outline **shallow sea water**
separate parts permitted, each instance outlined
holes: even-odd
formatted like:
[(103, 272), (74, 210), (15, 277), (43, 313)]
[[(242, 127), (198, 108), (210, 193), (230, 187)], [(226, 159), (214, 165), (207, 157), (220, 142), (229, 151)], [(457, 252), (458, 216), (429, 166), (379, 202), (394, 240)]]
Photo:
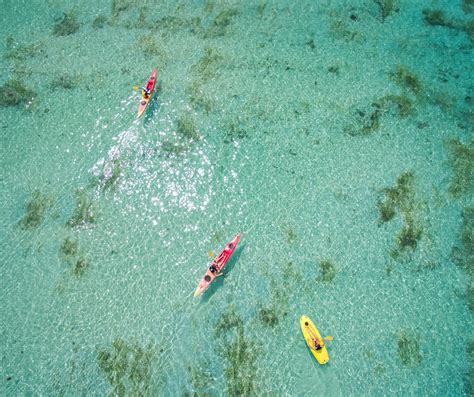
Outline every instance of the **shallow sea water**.
[[(0, 1), (0, 163), (1, 395), (324, 396), (371, 395), (470, 395), (473, 389), (472, 294), (473, 175), (472, 50), (472, 1), (344, 1), (127, 1)], [(199, 300), (192, 295), (210, 260), (208, 250), (218, 251), (239, 231), (243, 236), (224, 273)], [(307, 314), (324, 335), (331, 335), (328, 365), (319, 366), (304, 343), (299, 326), (300, 315)], [(135, 120), (140, 95), (131, 87), (144, 84), (155, 66), (162, 86), (144, 117)], [(381, 221), (381, 204), (404, 181), (392, 219)], [(11, 81), (22, 81), (17, 104), (5, 89)], [(407, 228), (412, 233), (398, 237)]]

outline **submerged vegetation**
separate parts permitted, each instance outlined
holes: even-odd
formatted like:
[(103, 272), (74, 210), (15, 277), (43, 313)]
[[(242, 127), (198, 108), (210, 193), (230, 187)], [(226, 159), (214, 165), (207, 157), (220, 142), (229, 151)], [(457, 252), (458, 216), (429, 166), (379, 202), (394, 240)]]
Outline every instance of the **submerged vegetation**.
[(111, 347), (103, 348), (98, 351), (97, 356), (97, 362), (99, 367), (112, 387), (111, 394), (119, 396), (123, 396), (127, 395), (134, 396), (153, 396), (156, 392), (152, 377), (152, 365), (156, 357), (155, 351), (151, 343), (144, 348), (137, 343), (128, 343), (120, 338), (116, 338), (113, 342)]
[(68, 236), (69, 237), (66, 237), (59, 249), (61, 255), (65, 258), (72, 258), (76, 256), (78, 254), (79, 250), (79, 245), (77, 241), (73, 240)]
[(117, 17), (123, 12), (130, 8), (134, 3), (134, 0), (112, 0), (111, 11), (112, 17), (116, 18)]
[(54, 25), (53, 32), (54, 36), (67, 36), (73, 34), (78, 30), (80, 26), (76, 19), (75, 15), (71, 12), (63, 13), (63, 18)]
[(70, 227), (75, 227), (90, 224), (95, 222), (95, 218), (93, 204), (91, 199), (86, 191), (82, 190), (77, 190), (75, 195), (76, 203), (73, 213), (70, 218), (67, 222), (66, 225)]
[(4, 85), (0, 87), (0, 107), (4, 107), (15, 106), (22, 104), (28, 106), (33, 100), (36, 96), (35, 92), (30, 89), (26, 87), (18, 80), (14, 79), (7, 81)]
[(327, 283), (331, 283), (334, 279), (336, 275), (337, 271), (336, 265), (335, 264), (332, 260), (328, 259), (324, 259), (319, 262), (320, 271), (320, 275), (316, 277), (317, 282)]
[(59, 89), (70, 90), (76, 88), (78, 79), (74, 76), (65, 73), (57, 76), (52, 80), (51, 85), (50, 84), (52, 90)]
[(79, 245), (78, 241), (74, 240), (67, 236), (59, 248), (59, 255), (63, 261), (64, 261), (69, 265), (72, 270), (73, 274), (78, 277), (82, 276), (89, 267), (89, 263), (82, 254), (79, 249)]
[(423, 9), (422, 12), (424, 20), (427, 24), (434, 26), (442, 26), (450, 28), (455, 28), (455, 26), (453, 22), (447, 18), (444, 12), (444, 11), (437, 9)]
[(239, 14), (239, 11), (235, 8), (227, 8), (220, 11), (213, 19), (211, 25), (202, 31), (203, 38), (212, 38), (224, 36), (227, 32), (228, 27), (232, 21), (233, 18)]
[(407, 68), (401, 65), (397, 65), (395, 72), (390, 74), (391, 78), (402, 88), (416, 95), (421, 95), (423, 87), (418, 77), (412, 72)]
[(226, 384), (227, 394), (230, 396), (253, 396), (257, 395), (257, 390), (255, 381), (257, 369), (256, 364), (257, 353), (255, 344), (245, 335), (243, 327), (239, 327), (233, 340), (229, 343), (221, 347), (221, 356), (225, 358), (226, 364), (224, 369), (224, 373)]
[(188, 112), (183, 114), (178, 118), (177, 123), (177, 128), (176, 130), (179, 135), (187, 139), (192, 140), (198, 140), (200, 136), (197, 129), (195, 122), (191, 115)]
[(100, 29), (104, 28), (106, 23), (108, 22), (107, 17), (106, 17), (102, 15), (97, 15), (95, 19), (94, 19), (92, 23), (92, 27), (95, 29)]
[(470, 279), (466, 291), (466, 295), (468, 306), (471, 311), (474, 311), (474, 231), (474, 207), (468, 207), (463, 209), (461, 215), (462, 219), (462, 223), (459, 240), (460, 240), (460, 244), (454, 247), (451, 254), (454, 263), (465, 271)]
[(397, 337), (397, 352), (400, 360), (403, 366), (410, 368), (414, 368), (420, 365), (422, 360), (418, 338), (412, 335), (405, 330), (401, 330)]
[(21, 220), (19, 225), (24, 229), (31, 229), (36, 228), (43, 222), (47, 209), (51, 206), (52, 202), (50, 198), (45, 195), (38, 190), (35, 190), (26, 204), (26, 210), (25, 214)]
[(234, 328), (243, 327), (243, 321), (238, 314), (234, 305), (229, 305), (226, 310), (221, 316), (215, 326), (215, 332), (216, 338), (226, 333)]
[(137, 44), (140, 49), (144, 55), (149, 56), (153, 56), (160, 55), (160, 62), (167, 58), (165, 52), (153, 34), (148, 34), (143, 36), (138, 39)]
[(384, 198), (378, 201), (377, 205), (380, 213), (380, 217), (379, 222), (382, 223), (389, 221), (394, 217), (397, 209), (404, 212), (409, 212), (413, 204), (414, 176), (412, 172), (404, 172), (397, 178), (395, 186), (385, 188), (381, 191), (384, 193)]
[(202, 80), (206, 81), (216, 76), (217, 70), (217, 65), (223, 58), (219, 51), (215, 49), (207, 46), (204, 50), (204, 53), (197, 63), (192, 66), (192, 70), (197, 73)]
[(391, 250), (390, 254), (394, 259), (399, 258), (401, 254), (405, 252), (409, 249), (413, 251), (417, 248), (418, 242), (422, 235), (422, 229), (416, 221), (415, 213), (416, 205), (415, 201), (414, 176), (412, 172), (404, 172), (397, 178), (395, 186), (384, 188), (382, 191), (385, 196), (376, 203), (379, 210), (379, 225), (392, 220), (398, 211), (403, 222), (403, 225), (396, 238), (397, 247)]
[(399, 11), (396, 0), (373, 0), (377, 6), (378, 6), (380, 15), (382, 22), (384, 22), (386, 18), (393, 14), (394, 13)]
[(227, 394), (231, 396), (251, 396), (256, 395), (255, 372), (256, 374), (256, 359), (257, 357), (256, 346), (245, 334), (243, 321), (236, 311), (235, 306), (230, 305), (215, 326), (215, 334), (219, 341), (217, 351), (225, 363), (224, 369), (224, 373), (226, 384)]
[(195, 364), (188, 366), (188, 370), (190, 378), (190, 382), (192, 386), (192, 392), (187, 392), (183, 396), (198, 397), (203, 397), (212, 396), (208, 392), (211, 386), (215, 379), (210, 369), (211, 368), (210, 364), (207, 360), (203, 360), (203, 361), (196, 365)]
[(259, 320), (266, 325), (272, 328), (278, 325), (279, 321), (277, 313), (274, 307), (272, 306), (262, 306), (257, 310)]
[(29, 45), (20, 45), (12, 36), (8, 36), (6, 40), (6, 47), (7, 51), (4, 56), (6, 60), (7, 59), (18, 61), (24, 61), (30, 58), (45, 54), (43, 43), (37, 43)]
[(287, 243), (291, 244), (297, 240), (297, 235), (295, 230), (291, 227), (287, 227), (285, 231), (286, 239)]
[(448, 190), (455, 197), (459, 197), (466, 193), (472, 194), (474, 191), (474, 139), (466, 143), (461, 142), (459, 139), (451, 139), (445, 144), (449, 150), (450, 164), (453, 171), (453, 175), (450, 182)]

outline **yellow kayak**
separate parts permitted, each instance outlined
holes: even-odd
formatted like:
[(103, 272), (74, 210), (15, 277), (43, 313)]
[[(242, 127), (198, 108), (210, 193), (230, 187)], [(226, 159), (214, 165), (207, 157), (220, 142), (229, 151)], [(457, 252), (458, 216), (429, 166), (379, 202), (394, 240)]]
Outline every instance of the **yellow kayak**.
[[(309, 348), (319, 364), (325, 364), (329, 361), (329, 357), (327, 349), (323, 340), (318, 330), (307, 316), (302, 315), (300, 319), (300, 324), (303, 336)], [(322, 348), (318, 350), (315, 349), (315, 342), (316, 338), (322, 347)]]

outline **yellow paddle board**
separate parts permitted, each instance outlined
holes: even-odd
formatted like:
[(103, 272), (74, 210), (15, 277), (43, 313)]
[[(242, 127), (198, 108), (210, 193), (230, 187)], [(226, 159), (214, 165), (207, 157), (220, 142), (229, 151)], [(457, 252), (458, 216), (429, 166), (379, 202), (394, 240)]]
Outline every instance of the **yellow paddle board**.
[[(324, 364), (329, 361), (329, 357), (327, 349), (323, 340), (318, 330), (307, 316), (302, 315), (300, 319), (300, 324), (303, 336), (309, 348), (319, 364)], [(322, 347), (320, 350), (316, 350), (314, 346), (315, 339), (318, 339), (319, 343)]]

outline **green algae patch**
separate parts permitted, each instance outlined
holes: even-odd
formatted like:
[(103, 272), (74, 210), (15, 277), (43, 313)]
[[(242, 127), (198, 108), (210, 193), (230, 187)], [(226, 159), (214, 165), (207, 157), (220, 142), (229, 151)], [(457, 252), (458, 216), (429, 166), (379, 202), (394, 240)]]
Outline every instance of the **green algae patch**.
[(467, 396), (474, 396), (474, 340), (470, 340), (466, 347), (466, 353), (468, 357), (469, 367), (468, 372), (464, 376), (464, 391)]
[(80, 26), (76, 19), (75, 15), (71, 12), (63, 13), (63, 18), (54, 25), (53, 32), (54, 36), (67, 36), (73, 34), (78, 30)]
[(224, 124), (223, 129), (225, 134), (224, 143), (228, 143), (235, 142), (248, 137), (248, 133), (243, 127), (241, 122), (237, 119), (233, 119)]
[(112, 388), (111, 395), (124, 396), (154, 396), (156, 392), (152, 377), (152, 365), (156, 358), (155, 350), (151, 344), (143, 347), (137, 343), (128, 343), (120, 338), (115, 339), (110, 347), (100, 349), (97, 354), (97, 364)]
[(474, 140), (464, 143), (457, 139), (448, 140), (445, 145), (447, 147), (449, 154), (449, 164), (453, 172), (453, 175), (449, 184), (448, 190), (454, 197), (458, 198), (467, 193), (472, 194), (474, 191)]
[(191, 392), (187, 391), (185, 395), (192, 397), (210, 397), (214, 395), (208, 391), (215, 380), (210, 369), (211, 367), (210, 362), (203, 360), (202, 362), (188, 366), (188, 370), (189, 378), (192, 388)]
[(380, 214), (379, 223), (383, 223), (392, 219), (395, 216), (397, 208), (401, 211), (409, 212), (413, 205), (414, 187), (414, 174), (409, 171), (403, 173), (397, 178), (395, 186), (389, 187), (383, 189), (384, 197), (377, 202), (377, 206)]
[(219, 345), (219, 353), (225, 363), (224, 370), (224, 374), (226, 385), (226, 391), (228, 396), (253, 396), (257, 395), (257, 389), (255, 375), (257, 371), (256, 362), (257, 357), (256, 346), (245, 334), (243, 326), (239, 326), (236, 330), (234, 337), (230, 340)]
[(112, 171), (109, 177), (105, 179), (104, 178), (103, 187), (104, 191), (116, 191), (118, 185), (118, 181), (120, 177), (122, 174), (122, 169), (121, 162), (118, 160), (114, 160), (112, 166)]
[(381, 108), (387, 111), (391, 111), (393, 107), (394, 110), (396, 111), (391, 113), (395, 113), (402, 118), (408, 117), (414, 113), (414, 105), (411, 99), (406, 95), (400, 95), (388, 94), (381, 98), (378, 102), (381, 104)]
[(224, 36), (227, 32), (228, 27), (231, 23), (234, 17), (238, 15), (239, 11), (235, 8), (227, 8), (222, 10), (213, 18), (212, 22), (202, 33), (204, 39), (220, 37)]
[(192, 116), (188, 113), (184, 113), (178, 118), (176, 130), (179, 135), (187, 139), (192, 140), (197, 140), (201, 137), (198, 132), (196, 124)]
[(216, 336), (220, 336), (223, 334), (225, 334), (231, 330), (236, 328), (243, 327), (243, 322), (242, 318), (238, 314), (234, 305), (230, 305), (226, 310), (221, 316), (217, 322), (214, 329)]
[(142, 53), (147, 56), (159, 56), (161, 61), (167, 58), (166, 53), (153, 34), (149, 34), (140, 37), (137, 42), (137, 46), (141, 49)]
[(397, 2), (396, 0), (373, 0), (376, 5), (378, 6), (379, 10), (379, 14), (381, 18), (382, 22), (384, 22), (386, 18), (399, 11), (398, 7)]
[(416, 95), (420, 95), (422, 93), (423, 87), (419, 79), (416, 74), (412, 72), (407, 68), (401, 65), (397, 65), (396, 70), (390, 74), (391, 78), (402, 88), (408, 90)]
[(89, 263), (84, 257), (80, 257), (74, 264), (73, 271), (74, 274), (78, 277), (82, 276), (89, 267)]
[(405, 367), (409, 368), (413, 368), (417, 367), (421, 364), (422, 358), (420, 351), (419, 339), (405, 330), (401, 330), (397, 337), (397, 351), (401, 364)]
[(474, 311), (474, 231), (474, 207), (468, 207), (463, 209), (461, 214), (462, 222), (459, 238), (459, 244), (452, 248), (451, 256), (452, 260), (455, 264), (466, 272), (469, 278), (469, 282), (466, 288), (466, 300), (470, 311)]
[(435, 9), (423, 9), (422, 12), (424, 21), (429, 25), (434, 26), (441, 26), (451, 28), (455, 28), (454, 22), (447, 18), (443, 10)]
[(77, 240), (73, 240), (71, 237), (67, 236), (63, 241), (59, 248), (59, 257), (68, 265), (72, 272), (77, 278), (83, 276), (86, 271), (90, 266), (89, 262), (82, 253), (80, 249), (79, 244)]
[(332, 260), (328, 259), (324, 259), (319, 262), (320, 273), (316, 278), (317, 283), (318, 282), (327, 283), (327, 284), (332, 283), (335, 277), (337, 272), (337, 268), (335, 264)]
[(134, 0), (112, 0), (111, 9), (111, 13), (114, 18), (118, 17), (120, 14), (126, 11), (133, 6), (134, 2)]
[(257, 312), (258, 316), (258, 318), (261, 322), (267, 326), (272, 328), (279, 324), (278, 314), (275, 308), (271, 306), (264, 306), (259, 308)]
[(4, 85), (0, 87), (0, 107), (4, 107), (17, 106), (24, 103), (27, 107), (31, 103), (36, 96), (36, 93), (30, 89), (26, 87), (18, 80), (14, 79), (7, 81)]
[(221, 317), (217, 322), (214, 329), (216, 338), (216, 351), (222, 359), (224, 363), (224, 376), (226, 384), (226, 391), (228, 396), (253, 396), (257, 394), (256, 375), (257, 345), (249, 338), (245, 334), (244, 324), (234, 305), (229, 305)]
[(396, 245), (390, 252), (390, 256), (395, 259), (400, 259), (405, 254), (416, 249), (423, 233), (423, 229), (417, 221), (415, 193), (414, 176), (413, 172), (407, 171), (398, 176), (396, 182), (395, 186), (382, 189), (384, 197), (378, 200), (377, 205), (379, 212), (379, 218), (378, 223), (380, 225), (393, 219), (398, 212), (403, 223), (401, 229), (398, 233), (395, 239)]
[(104, 28), (108, 21), (107, 17), (106, 17), (102, 15), (97, 15), (94, 19), (92, 23), (92, 27), (97, 30), (100, 29)]
[(184, 153), (188, 150), (187, 146), (179, 142), (175, 142), (168, 140), (161, 142), (161, 150), (168, 156), (176, 156), (180, 155)]
[(6, 41), (7, 52), (4, 56), (5, 60), (6, 59), (22, 62), (27, 60), (27, 59), (42, 55), (45, 53), (43, 44), (39, 43), (28, 45), (21, 45), (15, 41), (13, 37), (9, 36)]
[(461, 7), (464, 13), (472, 13), (474, 9), (474, 0), (462, 0), (461, 5)]
[(285, 231), (286, 242), (290, 244), (293, 243), (297, 240), (297, 236), (296, 232), (292, 227), (288, 227)]
[(65, 258), (72, 258), (76, 256), (78, 254), (79, 250), (79, 244), (76, 240), (72, 240), (68, 235), (64, 240), (59, 249), (60, 254)]
[(206, 81), (215, 76), (217, 72), (217, 65), (223, 58), (219, 51), (215, 49), (207, 46), (204, 50), (204, 53), (197, 63), (192, 66), (192, 70), (198, 73), (202, 80)]
[(201, 109), (208, 113), (213, 109), (213, 103), (212, 99), (207, 96), (203, 87), (205, 81), (200, 80), (196, 80), (191, 83), (185, 88), (185, 92), (188, 97), (193, 108), (197, 110)]
[(40, 190), (35, 190), (26, 204), (26, 211), (23, 217), (20, 222), (20, 225), (24, 230), (37, 228), (43, 221), (45, 217), (47, 209), (51, 206), (52, 202), (50, 198), (39, 191)]
[(51, 89), (54, 90), (60, 89), (65, 90), (71, 90), (77, 87), (78, 83), (78, 78), (75, 76), (70, 75), (65, 73), (64, 73), (55, 77), (52, 81), (50, 85)]
[(74, 227), (86, 225), (91, 224), (95, 222), (95, 212), (92, 201), (88, 193), (83, 190), (77, 190), (75, 196), (76, 203), (75, 204), (75, 208), (70, 218), (65, 224), (70, 227)]
[(410, 248), (411, 250), (415, 250), (417, 246), (419, 239), (421, 238), (422, 230), (413, 223), (413, 220), (409, 219), (411, 220), (406, 221), (404, 225), (396, 237), (396, 241), (401, 250), (405, 250), (406, 248)]

